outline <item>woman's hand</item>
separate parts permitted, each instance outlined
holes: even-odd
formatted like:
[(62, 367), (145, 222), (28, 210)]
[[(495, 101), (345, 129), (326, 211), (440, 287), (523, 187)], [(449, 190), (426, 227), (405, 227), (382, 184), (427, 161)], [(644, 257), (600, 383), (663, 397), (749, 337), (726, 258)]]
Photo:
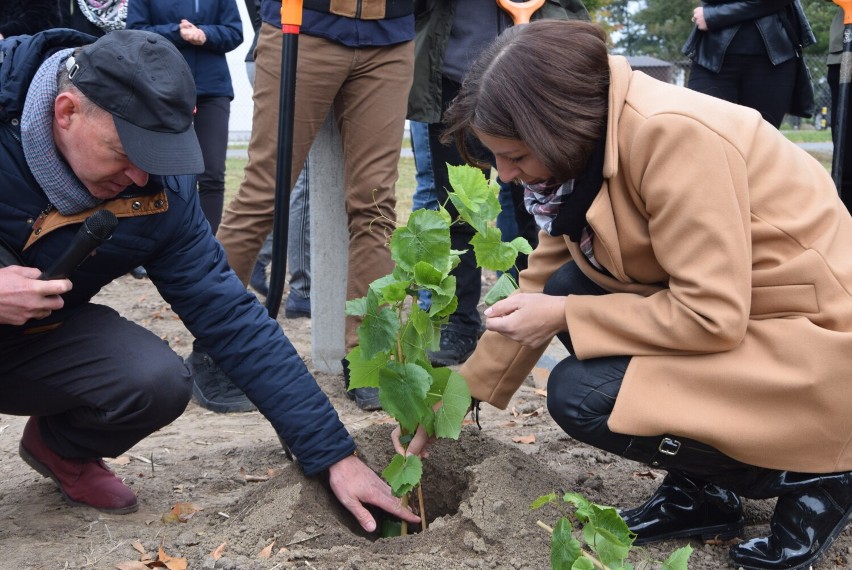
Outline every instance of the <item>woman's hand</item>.
[(400, 440), (402, 435), (400, 426), (398, 424), (391, 435), (394, 448), (396, 452), (403, 456), (416, 455), (425, 460), (429, 456), (428, 447), (434, 440), (434, 438), (430, 438), (425, 431), (422, 425), (419, 426), (414, 436), (405, 449)]
[(205, 44), (207, 39), (204, 31), (197, 27), (186, 19), (180, 21), (180, 34), (182, 38), (190, 44), (199, 46)]
[(485, 311), (487, 329), (497, 332), (529, 348), (534, 348), (547, 343), (558, 333), (567, 331), (564, 303), (566, 297), (541, 294), (531, 294), (520, 293), (511, 296), (496, 303)]
[(704, 31), (708, 30), (706, 22), (704, 18), (703, 7), (699, 6), (693, 10), (693, 15), (692, 20), (695, 24), (699, 30)]

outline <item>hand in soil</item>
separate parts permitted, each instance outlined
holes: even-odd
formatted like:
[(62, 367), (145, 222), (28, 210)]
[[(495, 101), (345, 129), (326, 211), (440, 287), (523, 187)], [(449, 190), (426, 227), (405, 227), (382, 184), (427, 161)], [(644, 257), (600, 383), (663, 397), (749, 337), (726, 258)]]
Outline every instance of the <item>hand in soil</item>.
[(353, 514), (363, 529), (368, 532), (376, 531), (376, 521), (363, 505), (365, 503), (373, 505), (397, 517), (412, 523), (420, 523), (420, 517), (403, 507), (400, 499), (393, 497), (389, 486), (374, 472), (355, 456), (350, 456), (331, 466), (329, 470), (329, 482), (332, 490), (343, 506)]

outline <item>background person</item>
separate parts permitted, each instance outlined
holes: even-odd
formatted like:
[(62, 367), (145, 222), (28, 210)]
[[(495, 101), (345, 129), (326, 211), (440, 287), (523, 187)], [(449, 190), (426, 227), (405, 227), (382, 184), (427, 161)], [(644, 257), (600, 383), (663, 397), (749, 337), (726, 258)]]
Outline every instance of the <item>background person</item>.
[[(693, 62), (688, 81), (688, 88), (758, 110), (769, 123), (779, 129), (785, 115), (791, 108), (796, 80), (798, 50), (817, 42), (798, 0), (763, 0), (759, 2), (748, 0), (715, 1), (703, 1), (693, 12), (694, 28), (682, 51)], [(800, 47), (798, 38), (790, 38), (787, 29), (799, 32), (802, 39)]]
[[(105, 306), (90, 302), (100, 289), (139, 264), (146, 264), (153, 284), (189, 330), (258, 407), (293, 452), (307, 475), (327, 473), (332, 491), (367, 531), (375, 530), (375, 521), (361, 503), (371, 503), (414, 522), (418, 520), (390, 495), (390, 489), (353, 454), (355, 446), (330, 403), (279, 326), (230, 270), (201, 210), (193, 174), (205, 167), (192, 123), (196, 97), (191, 73), (179, 50), (158, 34), (127, 30), (114, 31), (85, 47), (92, 37), (64, 28), (0, 43), (0, 122), (0, 163), (2, 167), (0, 210), (0, 247), (13, 263), (0, 269), (0, 413), (29, 416), (20, 445), (20, 455), (34, 469), (55, 482), (68, 502), (114, 513), (129, 513), (139, 508), (135, 493), (103, 465), (102, 456), (117, 456), (182, 414), (191, 394), (191, 377), (181, 358), (162, 339)], [(43, 270), (63, 255), (93, 210), (111, 210), (119, 220), (110, 238), (65, 279), (39, 280)]]
[(108, 32), (126, 27), (127, 9), (127, 0), (58, 0), (59, 9), (61, 17), (61, 26), (80, 31), (98, 37)]
[(25, 34), (32, 34), (55, 27), (60, 23), (60, 17), (55, 0), (4, 0), (0, 6), (0, 40), (13, 36)]
[[(454, 145), (444, 145), (439, 138), (444, 128), (443, 113), (458, 91), (470, 65), (482, 48), (512, 24), (512, 18), (493, 0), (467, 0), (460, 2), (449, 0), (429, 0), (418, 4), (415, 70), (413, 83), (408, 102), (408, 119), (427, 124), (436, 201), (447, 208), (454, 220), (450, 228), (452, 249), (466, 252), (451, 273), (456, 279), (458, 307), (442, 330), (438, 350), (430, 352), (430, 359), (435, 366), (453, 366), (465, 361), (473, 351), (481, 331), (481, 319), (478, 307), (481, 295), (481, 269), (477, 266), (470, 240), (474, 234), (473, 229), (458, 218), (456, 210), (447, 197), (450, 186), (447, 165), (460, 165), (464, 162)], [(557, 2), (547, 2), (533, 15), (533, 19), (546, 18), (589, 18), (581, 0), (561, 0)], [(511, 202), (511, 180), (502, 184), (503, 203)], [(491, 164), (491, 157), (484, 147), (480, 152), (484, 164)], [(529, 227), (528, 223), (522, 219), (518, 226)], [(534, 233), (523, 236), (536, 240)], [(529, 217), (522, 211), (521, 218)]]
[(132, 0), (128, 6), (127, 28), (144, 30), (159, 34), (171, 41), (186, 59), (193, 74), (196, 86), (196, 112), (194, 124), (204, 159), (204, 172), (198, 176), (198, 188), (202, 209), (215, 234), (221, 219), (225, 192), (225, 174), (230, 106), (234, 93), (226, 55), (243, 42), (242, 21), (235, 0), (214, 0), (203, 2), (164, 0)]
[[(344, 195), (349, 233), (347, 285), (347, 300), (365, 296), (372, 281), (391, 272), (393, 265), (386, 242), (395, 227), (395, 189), (404, 128), (406, 100), (412, 79), (414, 23), (412, 3), (363, 0), (356, 4), (341, 0), (305, 2), (300, 30), (296, 82), (292, 181), (293, 185), (327, 113), (332, 112), (342, 140), (344, 167)], [(261, 4), (262, 25), (255, 54), (256, 62), (253, 125), (245, 176), (236, 197), (226, 208), (217, 237), (227, 253), (228, 261), (244, 284), (248, 282), (264, 240), (272, 229), (277, 159), (282, 44), (280, 0), (263, 0)], [(204, 372), (195, 376), (195, 393), (210, 402), (234, 407), (242, 405), (247, 399), (215, 369), (215, 358), (212, 363), (204, 359)], [(363, 410), (380, 409), (377, 388), (365, 387), (345, 392)], [(345, 347), (347, 351), (358, 344), (357, 328), (361, 320), (347, 316), (345, 326)], [(206, 357), (195, 349), (189, 359), (190, 365)], [(344, 387), (348, 387), (347, 368), (344, 359)]]
[[(552, 370), (547, 387), (548, 411), (563, 430), (578, 441), (669, 472), (649, 502), (621, 513), (639, 543), (694, 536), (725, 539), (741, 535), (745, 523), (740, 495), (754, 499), (777, 498), (768, 536), (746, 540), (729, 548), (734, 565), (754, 569), (806, 568), (822, 556), (852, 516), (852, 418), (847, 411), (852, 392), (852, 258), (848, 253), (852, 221), (824, 167), (751, 110), (633, 72), (625, 58), (607, 55), (606, 35), (597, 25), (544, 20), (505, 31), (475, 62), (445, 118), (448, 134), (469, 161), (475, 158), (465, 142), (475, 137), (495, 154), (499, 176), (524, 182), (529, 206), (543, 230), (516, 293), (486, 310), (488, 331), (460, 372), (470, 384), (472, 397), (504, 409), (555, 335), (571, 353)], [(413, 454), (422, 451), (423, 433), (408, 448)]]

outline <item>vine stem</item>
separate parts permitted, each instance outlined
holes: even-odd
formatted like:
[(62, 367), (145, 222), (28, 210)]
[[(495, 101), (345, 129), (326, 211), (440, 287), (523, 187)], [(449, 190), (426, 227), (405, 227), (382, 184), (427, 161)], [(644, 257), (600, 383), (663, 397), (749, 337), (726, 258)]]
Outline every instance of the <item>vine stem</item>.
[(427, 530), (427, 526), (425, 508), (423, 493), (422, 482), (418, 487), (418, 498), (421, 520), (421, 532)]
[[(601, 570), (609, 570), (606, 566), (592, 555), (585, 550), (581, 548), (580, 553), (591, 561), (595, 567)], [(552, 535), (554, 529), (547, 525), (543, 522), (539, 520), (536, 523), (538, 526), (545, 530)]]
[[(405, 537), (408, 533), (408, 525), (406, 519), (401, 519), (400, 535)], [(408, 507), (409, 501), (409, 495), (407, 492), (402, 498), (402, 506), (404, 509)]]

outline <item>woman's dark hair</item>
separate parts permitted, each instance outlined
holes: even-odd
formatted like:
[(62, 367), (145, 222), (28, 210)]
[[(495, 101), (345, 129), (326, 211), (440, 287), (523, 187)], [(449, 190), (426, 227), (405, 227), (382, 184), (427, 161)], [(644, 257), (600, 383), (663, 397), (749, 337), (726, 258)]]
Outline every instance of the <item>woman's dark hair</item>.
[(475, 61), (464, 81), (459, 93), (445, 113), (443, 120), (446, 127), (441, 139), (447, 144), (456, 144), (462, 156), (468, 163), (483, 167), (491, 166), (476, 159), (469, 144), (476, 131), (495, 137), (522, 141), (556, 178), (563, 181), (576, 178), (583, 170), (590, 154), (604, 132), (608, 106), (609, 66), (605, 32), (598, 26), (584, 21), (540, 20), (509, 28), (489, 45)]

